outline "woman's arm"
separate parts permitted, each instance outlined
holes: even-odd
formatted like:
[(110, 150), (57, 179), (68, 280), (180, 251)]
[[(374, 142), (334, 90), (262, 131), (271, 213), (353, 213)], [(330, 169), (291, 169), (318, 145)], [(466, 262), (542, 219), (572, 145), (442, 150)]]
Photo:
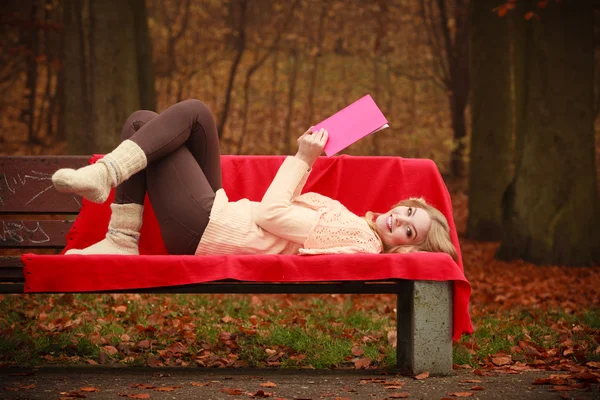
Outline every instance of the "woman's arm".
[(312, 166), (322, 151), (327, 139), (327, 132), (323, 130), (313, 134), (310, 129), (298, 139), (299, 149), (296, 156), (286, 158), (265, 194), (258, 208), (255, 222), (264, 229), (276, 235), (299, 244), (303, 244), (307, 237), (309, 232), (317, 221), (317, 213), (313, 210), (291, 204), (291, 200), (296, 196), (303, 185)]

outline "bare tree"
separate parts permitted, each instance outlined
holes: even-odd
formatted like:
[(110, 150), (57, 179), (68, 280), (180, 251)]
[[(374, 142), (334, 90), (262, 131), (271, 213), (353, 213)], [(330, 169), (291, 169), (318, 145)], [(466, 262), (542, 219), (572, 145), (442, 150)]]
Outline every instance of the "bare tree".
[(319, 62), (322, 55), (322, 51), (325, 33), (325, 21), (329, 6), (329, 0), (320, 0), (321, 7), (318, 21), (316, 38), (311, 38), (312, 49), (310, 50), (312, 57), (311, 65), (312, 65), (309, 81), (309, 87), (307, 107), (308, 111), (307, 121), (311, 121), (308, 123), (312, 123), (314, 110), (314, 95), (318, 74), (319, 66)]
[(231, 101), (231, 97), (236, 74), (245, 51), (247, 43), (246, 31), (247, 25), (247, 10), (249, 0), (231, 0), (231, 11), (232, 25), (237, 27), (236, 54), (230, 70), (228, 82), (226, 90), (226, 96), (225, 101), (218, 126), (218, 134), (221, 139), (224, 135), (224, 128), (227, 121)]
[(300, 0), (295, 0), (291, 5), (287, 14), (281, 18), (276, 18), (273, 27), (279, 27), (271, 44), (267, 49), (264, 54), (261, 55), (260, 47), (255, 50), (256, 61), (247, 69), (244, 87), (244, 101), (242, 115), (243, 126), (237, 144), (237, 154), (241, 154), (244, 140), (247, 130), (248, 113), (250, 102), (250, 90), (252, 77), (255, 73), (276, 50), (278, 48), (282, 35), (289, 25), (292, 19), (295, 10)]
[(448, 94), (448, 98), (453, 132), (454, 146), (451, 156), (451, 174), (460, 178), (465, 172), (465, 141), (466, 135), (465, 110), (468, 98), (469, 87), (468, 74), (468, 35), (467, 10), (469, 0), (420, 0), (420, 12), (426, 28), (429, 45), (435, 58), (434, 69), (434, 74), (442, 89)]
[(292, 122), (294, 111), (294, 105), (296, 94), (296, 87), (298, 72), (298, 51), (295, 47), (290, 50), (289, 60), (291, 71), (288, 76), (288, 107), (285, 124), (285, 127), (282, 133), (282, 138), (284, 154), (289, 154), (291, 151), (290, 135)]
[(22, 111), (22, 118), (27, 121), (28, 129), (28, 141), (32, 144), (41, 144), (41, 141), (36, 134), (35, 126), (36, 104), (38, 85), (38, 67), (39, 45), (39, 30), (36, 22), (38, 17), (38, 7), (37, 0), (33, 0), (31, 4), (29, 16), (29, 24), (30, 28), (27, 34), (27, 46), (29, 51), (27, 58), (27, 74), (25, 95), (27, 99), (27, 108)]

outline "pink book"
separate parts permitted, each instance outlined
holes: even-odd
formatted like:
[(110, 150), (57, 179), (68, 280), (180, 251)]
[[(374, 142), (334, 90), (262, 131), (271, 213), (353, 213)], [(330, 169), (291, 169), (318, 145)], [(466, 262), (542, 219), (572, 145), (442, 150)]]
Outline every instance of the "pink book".
[(326, 129), (329, 135), (327, 143), (324, 149), (326, 155), (330, 157), (362, 138), (368, 135), (389, 127), (387, 120), (370, 95), (368, 94), (314, 126), (312, 131), (317, 131), (322, 128)]

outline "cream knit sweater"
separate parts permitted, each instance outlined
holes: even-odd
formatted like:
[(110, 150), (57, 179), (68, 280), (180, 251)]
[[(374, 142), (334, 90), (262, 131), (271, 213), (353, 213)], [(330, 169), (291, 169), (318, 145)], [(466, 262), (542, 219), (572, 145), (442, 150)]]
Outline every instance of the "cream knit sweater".
[(305, 254), (366, 253), (380, 253), (382, 249), (381, 244), (364, 220), (347, 210), (341, 203), (316, 193), (300, 194), (310, 172), (308, 165), (300, 159), (291, 156), (286, 158), (264, 196), (261, 202), (254, 202), (244, 199), (230, 203), (223, 188), (217, 191), (209, 222), (196, 251), (195, 255), (220, 254)]

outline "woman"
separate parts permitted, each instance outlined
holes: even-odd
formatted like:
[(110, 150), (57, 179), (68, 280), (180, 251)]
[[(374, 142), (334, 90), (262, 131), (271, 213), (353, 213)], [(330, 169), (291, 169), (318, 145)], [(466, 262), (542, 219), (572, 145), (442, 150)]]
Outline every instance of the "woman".
[(149, 111), (138, 111), (131, 115), (124, 126), (119, 146), (94, 164), (78, 169), (60, 169), (52, 176), (53, 183), (58, 191), (78, 194), (93, 202), (103, 203), (114, 186), (116, 190), (108, 231), (104, 240), (82, 250), (70, 250), (66, 254), (139, 254), (138, 241), (142, 221), (143, 201), (147, 192), (158, 221), (165, 246), (170, 254), (315, 254), (438, 251), (449, 253), (456, 261), (456, 252), (450, 240), (448, 224), (443, 214), (420, 199), (406, 199), (384, 214), (368, 212), (365, 217), (356, 216), (338, 202), (316, 193), (300, 194), (314, 163), (321, 154), (328, 138), (327, 130), (307, 131), (298, 139), (299, 146), (297, 154), (286, 158), (261, 201), (253, 202), (246, 199), (230, 203), (222, 187), (218, 136), (214, 119), (208, 107), (198, 100), (188, 100), (175, 104), (160, 114)]

